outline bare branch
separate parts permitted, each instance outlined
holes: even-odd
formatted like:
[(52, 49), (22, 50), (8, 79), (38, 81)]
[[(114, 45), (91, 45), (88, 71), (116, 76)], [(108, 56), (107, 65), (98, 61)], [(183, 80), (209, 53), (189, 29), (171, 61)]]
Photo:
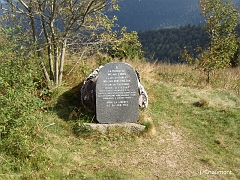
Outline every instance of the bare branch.
[[(88, 47), (96, 49), (102, 43), (98, 36), (92, 34), (93, 31), (102, 31), (105, 27), (105, 20), (101, 13), (107, 6), (107, 0), (32, 0), (4, 0), (14, 11), (27, 19), (24, 25), (30, 26), (32, 35), (31, 43), (34, 44), (35, 52), (40, 53), (43, 49), (47, 50), (49, 72), (50, 77), (48, 77), (48, 73), (46, 69), (45, 62), (42, 60), (41, 64), (43, 68), (45, 77), (49, 81), (53, 81), (57, 87), (61, 83), (62, 79), (64, 63), (65, 52), (70, 46), (75, 52), (75, 48), (86, 48), (80, 58), (80, 61), (86, 51), (93, 50)], [(80, 52), (79, 49), (76, 51)]]
[(23, 0), (19, 0), (20, 3), (29, 11), (30, 8), (29, 7)]

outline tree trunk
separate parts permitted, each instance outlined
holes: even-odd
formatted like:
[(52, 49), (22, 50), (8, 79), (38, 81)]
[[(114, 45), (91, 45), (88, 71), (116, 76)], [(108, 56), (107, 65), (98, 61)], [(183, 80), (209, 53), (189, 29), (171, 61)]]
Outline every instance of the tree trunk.
[(58, 79), (59, 75), (59, 58), (58, 54), (59, 56), (58, 48), (56, 44), (54, 44), (54, 54), (55, 68), (55, 79), (54, 77), (55, 81), (54, 80), (55, 86), (58, 86), (59, 84), (59, 80), (58, 82), (59, 78)]
[(207, 73), (207, 84), (211, 83), (210, 82), (210, 78), (211, 72), (209, 70)]
[(65, 38), (62, 44), (62, 50), (61, 48), (62, 53), (61, 51), (60, 65), (59, 78), (59, 85), (61, 85), (62, 81), (63, 74), (64, 62), (65, 58), (65, 54), (67, 42), (67, 38)]
[(45, 16), (41, 15), (41, 19), (42, 27), (46, 41), (47, 41), (47, 49), (48, 57), (50, 76), (50, 80), (54, 81), (54, 73), (53, 62), (52, 53), (51, 38), (48, 33), (46, 22)]
[(45, 79), (46, 77), (47, 82), (50, 82), (51, 81), (48, 74), (45, 64), (41, 59), (41, 64), (44, 75)]

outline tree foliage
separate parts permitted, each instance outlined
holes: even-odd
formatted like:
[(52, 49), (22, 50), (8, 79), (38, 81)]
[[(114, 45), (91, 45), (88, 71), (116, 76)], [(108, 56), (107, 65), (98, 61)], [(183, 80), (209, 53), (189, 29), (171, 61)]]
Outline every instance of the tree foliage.
[(220, 69), (227, 67), (231, 65), (231, 59), (234, 55), (237, 49), (237, 44), (235, 30), (238, 23), (239, 17), (239, 11), (230, 1), (226, 0), (200, 0), (200, 6), (202, 11), (202, 15), (204, 16), (206, 23), (205, 28), (210, 38), (210, 42), (207, 50), (203, 51), (199, 56), (199, 61), (198, 68), (202, 69), (206, 73), (208, 78), (206, 82), (209, 82), (211, 72), (215, 70)]
[[(136, 31), (130, 32), (126, 32), (126, 27), (122, 28), (120, 32), (120, 36), (114, 41), (113, 40), (107, 51), (110, 56), (114, 58), (118, 58), (123, 59), (123, 58), (132, 59), (143, 59), (142, 45), (139, 41), (138, 39), (138, 35)], [(118, 35), (116, 34), (115, 36), (117, 37)]]
[[(112, 21), (103, 14), (106, 9), (117, 9), (116, 0), (83, 0), (85, 1), (77, 0), (5, 0), (4, 1), (7, 5), (5, 7), (5, 11), (12, 12), (18, 17), (23, 17), (25, 21), (21, 22), (23, 32), (28, 30), (30, 26), (31, 40), (31, 46), (35, 46), (35, 51), (38, 52), (38, 56), (42, 57), (43, 51), (47, 51), (48, 63), (46, 66), (46, 61), (42, 58), (41, 63), (45, 76), (48, 82), (53, 82), (55, 87), (61, 84), (63, 74), (66, 49), (70, 47), (73, 48), (79, 47), (80, 45), (85, 44), (85, 47), (93, 44), (98, 45), (102, 42), (93, 35), (97, 31), (102, 31), (111, 27)], [(47, 69), (49, 66), (49, 72)]]

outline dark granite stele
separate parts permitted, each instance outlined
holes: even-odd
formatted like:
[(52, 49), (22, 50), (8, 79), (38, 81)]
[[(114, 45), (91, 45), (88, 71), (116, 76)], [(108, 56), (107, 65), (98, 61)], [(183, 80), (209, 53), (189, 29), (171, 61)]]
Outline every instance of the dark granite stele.
[(112, 62), (114, 63), (109, 63), (102, 67), (99, 72), (96, 87), (96, 118), (98, 122), (102, 124), (119, 123), (129, 122), (130, 123), (137, 122), (139, 116), (138, 93), (138, 83), (137, 76), (135, 71), (129, 64), (120, 62)]

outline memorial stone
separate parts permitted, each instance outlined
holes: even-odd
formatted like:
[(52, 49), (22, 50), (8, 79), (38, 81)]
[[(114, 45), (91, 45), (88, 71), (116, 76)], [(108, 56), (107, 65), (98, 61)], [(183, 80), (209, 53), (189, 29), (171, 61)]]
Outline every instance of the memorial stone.
[(100, 69), (96, 86), (96, 118), (99, 123), (111, 123), (132, 122), (136, 122), (138, 119), (138, 112), (139, 108), (138, 101), (138, 83), (137, 76), (135, 71), (129, 64), (123, 63), (109, 63)]

